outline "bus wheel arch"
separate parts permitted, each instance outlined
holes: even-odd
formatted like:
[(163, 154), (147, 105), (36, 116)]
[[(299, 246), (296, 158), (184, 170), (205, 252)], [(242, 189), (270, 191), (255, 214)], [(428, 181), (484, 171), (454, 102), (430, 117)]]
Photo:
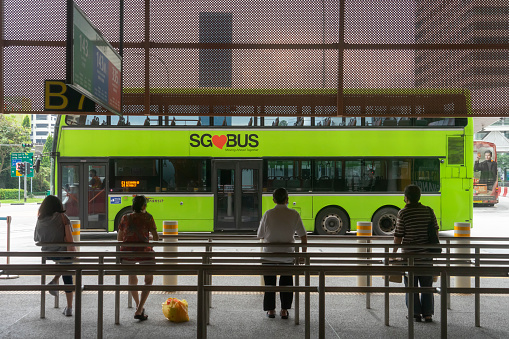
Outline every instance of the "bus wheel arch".
[(397, 215), (400, 209), (398, 207), (391, 205), (381, 206), (373, 215), (372, 220), (372, 227), (374, 235), (393, 235), (395, 230), (396, 225)]
[(125, 207), (119, 211), (115, 217), (114, 222), (114, 231), (118, 231), (118, 227), (123, 216), (133, 212), (132, 207), (130, 206), (126, 207)]
[(338, 206), (328, 206), (321, 209), (317, 214), (315, 221), (315, 233), (321, 235), (344, 235), (350, 228), (350, 219), (348, 215), (344, 209)]

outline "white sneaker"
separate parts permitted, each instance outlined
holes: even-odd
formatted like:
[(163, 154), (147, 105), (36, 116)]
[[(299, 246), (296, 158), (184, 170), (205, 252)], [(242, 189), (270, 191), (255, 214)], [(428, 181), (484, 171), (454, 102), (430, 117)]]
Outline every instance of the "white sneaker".
[(62, 313), (66, 316), (72, 316), (72, 308), (66, 307), (65, 307)]
[[(59, 291), (55, 290), (48, 290), (49, 294), (51, 294), (51, 295), (56, 297), (57, 296)], [(50, 281), (47, 285), (56, 285), (59, 283), (55, 281)]]

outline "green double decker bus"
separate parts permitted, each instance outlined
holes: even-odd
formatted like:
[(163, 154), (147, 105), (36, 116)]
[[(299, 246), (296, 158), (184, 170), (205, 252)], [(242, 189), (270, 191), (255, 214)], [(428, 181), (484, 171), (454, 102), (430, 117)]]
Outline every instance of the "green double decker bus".
[(60, 196), (70, 218), (81, 220), (81, 229), (115, 231), (122, 216), (131, 212), (132, 197), (142, 193), (149, 199), (148, 210), (154, 217), (160, 231), (164, 220), (176, 220), (181, 232), (255, 231), (264, 212), (273, 207), (272, 190), (284, 186), (289, 192), (289, 207), (299, 212), (308, 231), (320, 234), (340, 235), (356, 229), (357, 221), (372, 221), (374, 234), (387, 235), (393, 233), (398, 210), (404, 206), (403, 191), (408, 184), (417, 184), (422, 190), (421, 201), (435, 210), (442, 231), (453, 229), (454, 222), (472, 222), (473, 212), (473, 128), (471, 118), (453, 117), (470, 110), (468, 92), (449, 90), (345, 90), (343, 106), (348, 117), (336, 117), (336, 95), (334, 90), (236, 90), (220, 89), (236, 106), (224, 106), (224, 100), (214, 90), (194, 89), (152, 94), (151, 101), (155, 114), (150, 116), (129, 116), (143, 104), (143, 94), (124, 94), (124, 116), (61, 116), (54, 142), (56, 194)]

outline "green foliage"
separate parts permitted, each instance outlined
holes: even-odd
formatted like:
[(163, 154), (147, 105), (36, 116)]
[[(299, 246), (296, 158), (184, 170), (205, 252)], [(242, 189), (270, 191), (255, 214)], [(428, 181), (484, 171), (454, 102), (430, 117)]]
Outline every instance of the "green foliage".
[(49, 183), (50, 175), (50, 169), (49, 165), (47, 166), (43, 166), (41, 165), (39, 173), (35, 173), (32, 183), (33, 187), (32, 186), (33, 191), (43, 192), (44, 191), (49, 190), (50, 186), (50, 181)]
[(30, 129), (31, 128), (31, 124), (29, 115), (26, 115), (24, 119), (23, 118), (22, 127)]
[(42, 159), (41, 164), (41, 168), (44, 167), (50, 168), (50, 163), (51, 163), (49, 154), (50, 154), (52, 150), (53, 138), (51, 134), (47, 136), (47, 138), (43, 148), (43, 154), (45, 155)]
[(0, 187), (0, 200), (14, 199), (18, 199), (18, 196), (24, 197), (24, 190), (22, 189), (20, 194), (18, 189), (1, 189)]
[(504, 169), (509, 168), (509, 154), (505, 153), (497, 153), (497, 166), (498, 168), (503, 170)]
[[(30, 129), (22, 126), (12, 117), (0, 114), (0, 144), (8, 145), (19, 144), (29, 142)], [(0, 188), (12, 187), (18, 184), (16, 178), (10, 178), (10, 154), (13, 152), (23, 152), (23, 149), (19, 146), (0, 146)]]

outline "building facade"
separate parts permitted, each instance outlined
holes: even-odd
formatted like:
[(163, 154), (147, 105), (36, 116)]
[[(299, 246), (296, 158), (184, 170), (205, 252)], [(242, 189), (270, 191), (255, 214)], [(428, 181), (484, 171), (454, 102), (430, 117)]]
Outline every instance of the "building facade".
[(33, 144), (36, 145), (40, 145), (45, 143), (48, 136), (53, 134), (54, 128), (56, 121), (56, 116), (47, 114), (33, 114), (31, 117), (31, 133), (30, 137)]

